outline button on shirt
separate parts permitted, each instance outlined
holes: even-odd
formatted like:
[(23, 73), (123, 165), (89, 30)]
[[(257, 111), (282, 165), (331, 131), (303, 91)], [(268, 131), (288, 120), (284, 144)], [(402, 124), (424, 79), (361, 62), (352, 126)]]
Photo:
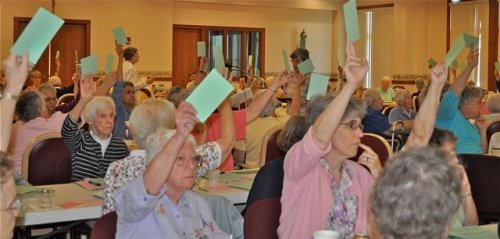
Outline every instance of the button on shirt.
[(188, 190), (184, 194), (176, 206), (166, 195), (166, 187), (164, 186), (158, 196), (149, 195), (146, 191), (144, 184), (143, 177), (139, 177), (122, 188), (116, 194), (116, 206), (118, 218), (116, 238), (148, 238), (152, 239), (167, 238), (171, 239), (182, 238), (231, 238), (228, 234), (220, 230), (213, 219), (212, 214), (206, 201), (196, 194)]

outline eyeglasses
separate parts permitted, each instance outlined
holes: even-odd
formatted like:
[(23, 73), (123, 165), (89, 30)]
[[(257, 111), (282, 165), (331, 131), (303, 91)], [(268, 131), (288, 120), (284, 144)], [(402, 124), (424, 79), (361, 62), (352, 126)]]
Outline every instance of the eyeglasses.
[(359, 123), (355, 120), (352, 120), (346, 123), (340, 123), (340, 125), (345, 125), (349, 127), (350, 129), (355, 130), (359, 128), (362, 131), (364, 128), (363, 124)]
[(291, 58), (290, 61), (292, 63), (301, 63), (303, 60), (301, 58), (297, 57), (295, 58)]
[(196, 167), (201, 167), (202, 163), (202, 161), (200, 157), (196, 156), (197, 157), (191, 158), (179, 157), (176, 161), (177, 165), (182, 166), (187, 166), (189, 162), (190, 162), (194, 163)]
[(9, 207), (4, 209), (0, 209), (0, 211), (13, 211), (17, 213), (21, 207), (22, 206), (22, 202), (20, 198), (18, 197), (16, 197), (11, 203)]

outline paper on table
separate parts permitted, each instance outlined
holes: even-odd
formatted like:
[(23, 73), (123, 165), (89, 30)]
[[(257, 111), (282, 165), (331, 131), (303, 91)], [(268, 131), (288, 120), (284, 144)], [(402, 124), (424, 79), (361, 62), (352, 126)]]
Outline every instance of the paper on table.
[(282, 50), (282, 52), (283, 60), (286, 72), (290, 72), (290, 65), (288, 60), (288, 56), (286, 50)]
[(309, 82), (309, 87), (307, 93), (306, 99), (309, 100), (314, 96), (317, 95), (325, 95), (327, 91), (328, 81), (329, 83), (329, 77), (327, 76), (314, 73), (311, 73), (311, 78)]
[(233, 89), (232, 85), (216, 70), (212, 70), (205, 78), (200, 84), (189, 96), (185, 101), (189, 103), (195, 108), (196, 112), (196, 116), (201, 123), (205, 122), (206, 120), (220, 104), (229, 94)]
[(433, 67), (438, 64), (437, 63), (433, 58), (432, 58), (428, 58), (430, 59), (427, 61), (429, 66)]
[(358, 18), (357, 7), (356, 0), (351, 0), (349, 1), (343, 5), (344, 15), (344, 19), (347, 35), (348, 40), (351, 41), (355, 41), (359, 39), (360, 37)]
[(90, 191), (99, 190), (103, 189), (104, 187), (103, 183), (96, 183), (92, 181), (90, 181), (86, 179), (78, 181), (75, 182), (75, 183)]
[(83, 76), (88, 75), (92, 75), (97, 73), (98, 71), (97, 60), (97, 56), (95, 55), (91, 55), (80, 60), (81, 64), (81, 68), (82, 74)]
[(483, 226), (468, 226), (466, 227), (459, 227), (453, 228), (447, 238), (454, 239), (498, 239), (498, 236), (496, 230), (489, 230)]
[(315, 69), (313, 63), (311, 59), (307, 59), (299, 64), (298, 65), (299, 70), (301, 74), (306, 74), (313, 71)]
[(499, 71), (500, 71), (500, 62), (496, 62), (495, 65), (496, 70)]
[(220, 46), (218, 46), (213, 48), (213, 52), (215, 61), (215, 68), (222, 76), (224, 73), (225, 66), (224, 59), (222, 49)]
[(36, 64), (39, 59), (47, 46), (65, 21), (49, 12), (43, 8), (39, 8), (18, 39), (11, 49), (11, 52), (15, 54), (20, 56), (27, 52), (29, 53), (29, 60), (32, 64)]
[(105, 69), (105, 73), (109, 74), (112, 70), (114, 59), (114, 55), (110, 53), (108, 53), (106, 61)]
[(24, 194), (32, 192), (36, 192), (40, 190), (41, 189), (34, 186), (28, 185), (16, 185), (16, 188), (17, 194), (21, 195)]
[(128, 41), (123, 28), (122, 27), (118, 27), (112, 30), (113, 34), (118, 44), (127, 44), (128, 42)]
[(205, 41), (198, 41), (197, 44), (197, 55), (198, 57), (202, 57), (206, 56), (206, 45)]
[(253, 179), (252, 181), (247, 181), (235, 183), (227, 184), (228, 187), (231, 187), (240, 189), (249, 191), (251, 188), (253, 183)]

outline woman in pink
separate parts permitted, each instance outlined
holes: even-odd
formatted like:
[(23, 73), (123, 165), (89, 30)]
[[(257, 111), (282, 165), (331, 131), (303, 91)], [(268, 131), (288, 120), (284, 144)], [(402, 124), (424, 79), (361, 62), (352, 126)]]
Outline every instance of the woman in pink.
[[(368, 69), (366, 61), (357, 57), (352, 43), (348, 43), (347, 58), (344, 68), (347, 82), (343, 89), (335, 98), (331, 96), (324, 96), (313, 99), (306, 110), (305, 120), (311, 126), (301, 141), (297, 142), (287, 153), (284, 164), (284, 180), (281, 200), (282, 210), (278, 232), (279, 238), (311, 238), (314, 231), (324, 229), (334, 230), (340, 233), (341, 238), (352, 238), (355, 233), (370, 234), (370, 227), (367, 223), (369, 208), (368, 197), (375, 178), (380, 173), (381, 167), (378, 157), (370, 148), (359, 142), (363, 134), (361, 120), (365, 113), (366, 107), (362, 102), (351, 97), (359, 84), (364, 78)], [(347, 159), (356, 156), (358, 147), (362, 147), (364, 150), (357, 163)], [(360, 165), (368, 166), (369, 171)]]

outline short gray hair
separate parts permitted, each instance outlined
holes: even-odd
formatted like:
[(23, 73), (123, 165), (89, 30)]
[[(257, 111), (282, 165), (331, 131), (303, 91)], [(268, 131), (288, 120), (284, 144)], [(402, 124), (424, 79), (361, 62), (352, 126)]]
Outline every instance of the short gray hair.
[(146, 148), (146, 140), (149, 135), (155, 132), (158, 128), (162, 127), (167, 129), (171, 129), (175, 128), (175, 119), (174, 117), (175, 109), (174, 105), (170, 102), (165, 100), (159, 99), (147, 99), (135, 107), (132, 112), (129, 119), (129, 124), (132, 134), (134, 140), (140, 148)]
[(24, 122), (27, 122), (40, 116), (44, 106), (44, 100), (40, 92), (32, 90), (28, 90), (21, 93), (15, 107), (15, 111), (18, 119)]
[(487, 107), (490, 113), (491, 113), (495, 114), (500, 113), (500, 94), (498, 93), (497, 93), (489, 96), (487, 100)]
[(482, 97), (483, 93), (481, 88), (472, 86), (466, 86), (462, 92), (459, 104), (460, 106), (466, 103), (476, 97)]
[(114, 113), (116, 113), (115, 104), (113, 100), (109, 97), (105, 96), (94, 96), (87, 104), (84, 109), (83, 114), (84, 119), (88, 122), (94, 122), (96, 118), (96, 114), (101, 111), (105, 109), (112, 109)]
[(378, 97), (382, 97), (380, 96), (380, 92), (377, 89), (369, 88), (371, 89), (366, 89), (362, 94), (362, 99), (368, 106), (372, 106), (375, 101)]
[(415, 85), (418, 90), (422, 90), (425, 86), (425, 83), (423, 79), (421, 78), (417, 78), (415, 81)]
[(448, 163), (448, 156), (447, 152), (428, 147), (424, 147), (400, 152), (393, 157), (385, 167), (382, 173), (376, 181), (371, 193), (372, 209), (376, 224), (383, 237), (387, 239), (406, 238), (416, 238), (423, 239), (444, 238), (446, 229), (450, 223), (451, 218), (457, 211), (461, 202), (461, 181), (456, 168)]
[(408, 95), (412, 96), (411, 95), (411, 92), (405, 89), (401, 89), (396, 91), (394, 96), (394, 100), (398, 106), (401, 106), (405, 96)]
[(309, 59), (309, 51), (307, 49), (303, 48), (297, 48), (290, 54), (290, 58), (294, 59), (295, 58), (299, 58), (303, 61)]
[(39, 92), (43, 93), (51, 91), (52, 92), (55, 94), (57, 94), (57, 92), (56, 88), (52, 85), (47, 83), (44, 83), (40, 85), (38, 89)]
[[(176, 132), (176, 129), (172, 129), (158, 128), (155, 132), (147, 137), (146, 142), (146, 159), (148, 163), (149, 164), (152, 160), (162, 149), (169, 140), (173, 137)], [(192, 135), (189, 135), (185, 143), (189, 143), (193, 146), (193, 150), (197, 145), (196, 141)]]
[(50, 84), (55, 87), (56, 86), (61, 86), (62, 84), (62, 83), (61, 79), (57, 76), (51, 76), (50, 78), (49, 76), (48, 84)]

